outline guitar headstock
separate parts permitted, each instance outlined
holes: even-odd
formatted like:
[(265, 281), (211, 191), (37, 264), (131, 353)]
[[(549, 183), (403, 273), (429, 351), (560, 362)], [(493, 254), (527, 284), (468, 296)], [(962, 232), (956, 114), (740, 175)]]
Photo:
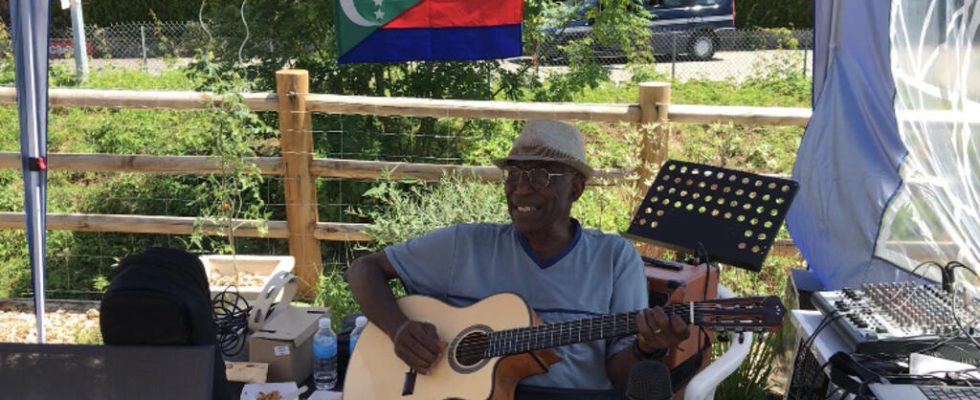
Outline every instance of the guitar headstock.
[(705, 326), (717, 331), (772, 331), (780, 329), (787, 310), (777, 296), (767, 296), (765, 297), (751, 297), (713, 300), (695, 303), (695, 324)]

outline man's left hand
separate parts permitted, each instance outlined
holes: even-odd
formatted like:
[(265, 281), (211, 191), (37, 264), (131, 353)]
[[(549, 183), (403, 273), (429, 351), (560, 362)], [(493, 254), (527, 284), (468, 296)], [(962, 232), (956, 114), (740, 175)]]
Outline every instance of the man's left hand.
[[(641, 310), (636, 317), (638, 347), (645, 353), (651, 353), (658, 350), (668, 349), (687, 339), (690, 335), (689, 327), (678, 315), (667, 316), (660, 306)], [(678, 288), (671, 294), (671, 299), (684, 299), (683, 288)]]

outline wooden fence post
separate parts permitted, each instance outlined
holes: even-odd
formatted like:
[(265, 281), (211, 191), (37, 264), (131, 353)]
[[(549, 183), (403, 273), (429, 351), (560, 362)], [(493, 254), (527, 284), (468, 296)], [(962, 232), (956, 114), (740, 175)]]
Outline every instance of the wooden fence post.
[(295, 259), (295, 271), (300, 280), (300, 296), (311, 299), (315, 294), (315, 288), (323, 267), (319, 241), (313, 236), (318, 219), (315, 177), (310, 174), (310, 167), (313, 157), (313, 144), (311, 116), (306, 106), (309, 84), (308, 72), (304, 70), (279, 70), (276, 74), (281, 152), (284, 165), (284, 186), (289, 252)]
[[(669, 82), (642, 82), (639, 86), (638, 101), (641, 113), (639, 127), (642, 134), (642, 144), (640, 152), (641, 164), (639, 168), (638, 196), (634, 203), (639, 205), (657, 171), (667, 158), (670, 132), (668, 121), (668, 111), (670, 100), (671, 87)], [(637, 248), (641, 255), (659, 258), (663, 256), (663, 249), (657, 248), (650, 245), (637, 243)]]
[(642, 136), (641, 158), (642, 162), (640, 173), (641, 180), (640, 187), (645, 189), (659, 167), (667, 158), (670, 130), (668, 124), (668, 112), (671, 95), (671, 85), (667, 82), (642, 82), (639, 87), (639, 104), (641, 112), (640, 125)]

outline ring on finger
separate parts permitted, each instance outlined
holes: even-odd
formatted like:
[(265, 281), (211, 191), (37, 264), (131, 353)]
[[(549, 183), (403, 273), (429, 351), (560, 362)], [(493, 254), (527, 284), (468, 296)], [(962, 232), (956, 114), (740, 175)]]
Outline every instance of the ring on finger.
[(659, 334), (663, 331), (661, 329), (657, 329), (652, 332), (655, 334)]

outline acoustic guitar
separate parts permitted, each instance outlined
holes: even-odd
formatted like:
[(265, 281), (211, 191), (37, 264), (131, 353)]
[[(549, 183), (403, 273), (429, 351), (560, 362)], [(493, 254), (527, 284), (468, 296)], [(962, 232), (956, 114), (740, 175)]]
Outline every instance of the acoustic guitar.
[[(637, 333), (635, 319), (637, 311), (555, 323), (543, 324), (523, 299), (515, 294), (502, 292), (463, 308), (453, 307), (431, 297), (413, 295), (400, 298), (396, 304), (410, 319), (429, 322), (436, 326), (439, 335), (448, 345), (427, 375), (416, 374), (395, 354), (393, 341), (381, 330), (370, 322), (361, 334), (348, 366), (344, 388), (344, 397), (357, 400), (386, 399), (512, 399), (518, 382), (528, 376), (546, 373), (550, 365), (561, 360), (550, 348), (572, 344), (620, 337)], [(690, 324), (705, 326), (717, 331), (756, 331), (773, 330), (781, 325), (785, 310), (777, 296), (727, 299), (669, 305), (662, 308), (669, 315), (677, 315)]]

